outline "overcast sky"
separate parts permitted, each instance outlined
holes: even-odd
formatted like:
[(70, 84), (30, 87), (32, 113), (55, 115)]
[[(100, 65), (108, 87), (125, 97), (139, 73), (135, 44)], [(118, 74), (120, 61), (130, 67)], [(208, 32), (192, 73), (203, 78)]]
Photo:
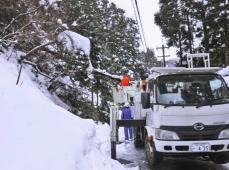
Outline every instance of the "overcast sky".
[[(138, 3), (141, 17), (143, 25), (143, 29), (144, 29), (147, 46), (154, 49), (157, 56), (161, 55), (162, 54), (161, 51), (157, 50), (156, 51), (156, 47), (160, 47), (162, 44), (162, 36), (161, 32), (159, 28), (154, 22), (154, 14), (159, 11), (159, 0), (138, 0)], [(110, 0), (110, 1), (115, 3), (118, 7), (124, 9), (126, 12), (126, 16), (133, 18), (135, 18), (134, 13), (132, 2), (132, 0)], [(166, 51), (166, 55), (174, 55), (174, 49), (171, 49)]]

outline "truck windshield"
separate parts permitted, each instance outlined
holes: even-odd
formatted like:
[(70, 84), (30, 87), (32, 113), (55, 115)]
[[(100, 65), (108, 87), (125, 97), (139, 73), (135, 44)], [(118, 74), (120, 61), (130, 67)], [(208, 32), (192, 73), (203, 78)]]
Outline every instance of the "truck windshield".
[(158, 104), (169, 105), (196, 105), (194, 106), (209, 105), (229, 103), (229, 94), (228, 89), (225, 82), (219, 75), (213, 74), (206, 74), (202, 75), (192, 74), (187, 75), (171, 75), (158, 77), (157, 84), (157, 100)]

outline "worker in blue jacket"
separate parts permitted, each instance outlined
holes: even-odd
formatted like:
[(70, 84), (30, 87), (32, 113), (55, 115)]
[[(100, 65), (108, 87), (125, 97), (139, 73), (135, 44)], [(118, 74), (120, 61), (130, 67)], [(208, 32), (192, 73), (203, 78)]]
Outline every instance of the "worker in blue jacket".
[[(129, 106), (129, 103), (125, 103), (125, 104), (122, 110), (122, 114), (121, 116), (122, 120), (134, 119), (133, 118), (131, 112), (131, 110)], [(133, 133), (132, 131), (132, 127), (124, 127), (125, 140), (127, 140), (132, 139), (133, 135), (132, 133)]]

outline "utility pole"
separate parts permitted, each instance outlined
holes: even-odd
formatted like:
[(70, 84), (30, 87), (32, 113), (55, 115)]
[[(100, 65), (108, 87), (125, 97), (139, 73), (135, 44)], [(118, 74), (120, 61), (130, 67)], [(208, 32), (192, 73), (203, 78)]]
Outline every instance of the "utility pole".
[(159, 57), (163, 57), (163, 62), (164, 68), (166, 66), (165, 57), (169, 57), (171, 55), (165, 55), (165, 49), (170, 47), (163, 46), (165, 45), (163, 44), (162, 44), (162, 47), (158, 47), (155, 49), (160, 50), (162, 50), (162, 56), (157, 56)]

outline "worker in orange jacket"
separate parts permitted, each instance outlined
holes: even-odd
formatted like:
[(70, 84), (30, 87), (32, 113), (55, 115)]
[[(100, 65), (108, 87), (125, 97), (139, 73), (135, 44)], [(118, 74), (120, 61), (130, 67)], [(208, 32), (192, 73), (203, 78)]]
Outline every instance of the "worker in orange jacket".
[(121, 86), (129, 86), (129, 76), (128, 75), (124, 75), (121, 81)]

